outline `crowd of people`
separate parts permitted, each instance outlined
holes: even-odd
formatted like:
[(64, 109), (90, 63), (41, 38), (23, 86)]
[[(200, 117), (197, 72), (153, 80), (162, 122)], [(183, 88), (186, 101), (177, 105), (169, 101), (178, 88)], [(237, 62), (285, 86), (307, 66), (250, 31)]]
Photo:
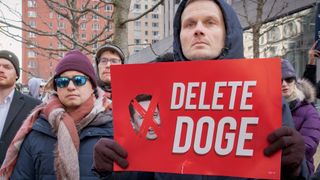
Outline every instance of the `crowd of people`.
[[(20, 75), (18, 59), (14, 53), (4, 50), (0, 51), (0, 116), (5, 118), (0, 119), (0, 179), (127, 179), (185, 179), (189, 180), (206, 179), (247, 179), (245, 178), (180, 174), (153, 172), (113, 172), (114, 163), (125, 169), (130, 163), (127, 159), (128, 151), (113, 139), (112, 91), (110, 66), (124, 64), (125, 56), (120, 48), (112, 44), (106, 44), (98, 49), (95, 60), (96, 66), (96, 71), (87, 56), (78, 50), (69, 51), (59, 62), (55, 70), (54, 76), (46, 82), (38, 78), (31, 78), (28, 83), (30, 95), (25, 95), (15, 89), (15, 84)], [(269, 134), (268, 139), (269, 145), (264, 148), (264, 156), (269, 157), (282, 150), (281, 161), (281, 179), (320, 179), (320, 169), (314, 166), (313, 157), (318, 147), (320, 136), (320, 116), (314, 105), (315, 100), (320, 91), (316, 82), (316, 71), (315, 54), (319, 53), (313, 46), (309, 53), (309, 61), (302, 79), (298, 78), (294, 69), (288, 60), (282, 60), (282, 126)], [(242, 28), (235, 12), (224, 0), (183, 0), (177, 9), (174, 21), (174, 31), (173, 54), (167, 54), (161, 58), (157, 58), (155, 62), (204, 60), (239, 59), (244, 59)]]

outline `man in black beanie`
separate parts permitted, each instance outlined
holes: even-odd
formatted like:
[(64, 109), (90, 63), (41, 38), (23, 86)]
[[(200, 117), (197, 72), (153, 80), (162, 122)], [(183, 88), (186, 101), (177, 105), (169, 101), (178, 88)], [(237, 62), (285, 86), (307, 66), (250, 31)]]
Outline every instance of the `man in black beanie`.
[(42, 102), (26, 95), (24, 95), (15, 89), (16, 80), (18, 80), (20, 76), (19, 69), (19, 61), (16, 55), (9, 51), (5, 50), (1, 50), (0, 53), (0, 118), (0, 165), (2, 164), (8, 147), (17, 131), (20, 127), (23, 121), (32, 110), (36, 106)]

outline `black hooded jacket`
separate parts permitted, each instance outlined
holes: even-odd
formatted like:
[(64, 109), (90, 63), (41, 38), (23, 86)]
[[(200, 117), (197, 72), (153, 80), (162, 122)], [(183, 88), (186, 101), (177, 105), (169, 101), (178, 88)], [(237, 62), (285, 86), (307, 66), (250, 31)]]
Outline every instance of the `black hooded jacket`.
[[(244, 53), (243, 46), (243, 30), (241, 26), (237, 16), (235, 12), (230, 5), (229, 5), (223, 0), (214, 0), (215, 2), (220, 8), (224, 17), (224, 21), (226, 28), (226, 32), (225, 47), (221, 51), (220, 55), (215, 59), (235, 59), (244, 58), (243, 51)], [(181, 47), (180, 37), (181, 25), (181, 16), (186, 6), (187, 0), (183, 0), (179, 6), (176, 13), (174, 20), (174, 36), (173, 47), (174, 57), (175, 61), (184, 61), (188, 60), (183, 54)]]

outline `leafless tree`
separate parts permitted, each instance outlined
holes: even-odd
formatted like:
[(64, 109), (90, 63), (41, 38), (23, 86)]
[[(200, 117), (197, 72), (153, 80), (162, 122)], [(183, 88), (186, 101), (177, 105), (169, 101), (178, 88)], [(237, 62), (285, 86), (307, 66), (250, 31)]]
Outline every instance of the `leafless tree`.
[(252, 34), (253, 48), (253, 54), (254, 58), (259, 58), (260, 56), (260, 47), (259, 40), (261, 36), (270, 31), (273, 27), (277, 26), (282, 22), (273, 23), (273, 25), (272, 26), (264, 27), (264, 24), (269, 21), (272, 17), (276, 17), (284, 11), (288, 6), (288, 2), (283, 0), (242, 0), (242, 9), (238, 12), (243, 12), (237, 14), (242, 18), (244, 18), (246, 23), (247, 23), (248, 28)]
[[(165, 0), (160, 0), (152, 7), (137, 17), (128, 20), (128, 16), (131, 0), (99, 0), (95, 1), (87, 0), (42, 0), (51, 11), (47, 13), (52, 13), (56, 15), (58, 19), (62, 19), (67, 23), (66, 26), (71, 28), (61, 27), (57, 29), (52, 29), (52, 24), (48, 22), (43, 16), (42, 23), (43, 24), (35, 26), (25, 21), (21, 13), (9, 8), (7, 5), (0, 1), (0, 4), (7, 8), (18, 17), (15, 19), (21, 19), (22, 27), (14, 25), (15, 22), (19, 22), (21, 20), (7, 19), (4, 14), (0, 12), (0, 32), (12, 38), (35, 48), (38, 54), (52, 58), (61, 56), (61, 53), (76, 48), (81, 50), (89, 54), (95, 54), (94, 49), (90, 48), (97, 44), (102, 45), (109, 42), (107, 41), (113, 38), (113, 43), (119, 45), (127, 55), (128, 49), (128, 40), (127, 36), (128, 32), (127, 25), (128, 22), (137, 20), (147, 14), (153, 11), (157, 7), (162, 4)], [(84, 22), (83, 17), (96, 17), (101, 18), (105, 22), (103, 26), (92, 35), (89, 40), (81, 40), (80, 33), (81, 23), (86, 23), (93, 20), (89, 18)], [(12, 28), (22, 30), (23, 33), (28, 33), (47, 38), (55, 38), (59, 43), (60, 47), (51, 47), (45, 44), (33, 41), (33, 40), (24, 36), (14, 34), (10, 32), (9, 27)], [(107, 5), (111, 5), (115, 11), (110, 15), (106, 15), (104, 11), (99, 11), (99, 9), (104, 9)], [(37, 18), (42, 18), (42, 17), (37, 16)]]

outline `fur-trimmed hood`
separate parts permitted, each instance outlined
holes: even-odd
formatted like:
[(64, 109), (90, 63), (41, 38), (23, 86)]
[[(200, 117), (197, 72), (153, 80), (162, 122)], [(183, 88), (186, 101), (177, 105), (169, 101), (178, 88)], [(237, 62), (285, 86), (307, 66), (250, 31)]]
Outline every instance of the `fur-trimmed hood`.
[(297, 96), (300, 101), (305, 101), (309, 103), (311, 103), (315, 101), (316, 99), (316, 91), (312, 84), (308, 80), (304, 79), (298, 79), (296, 84), (297, 88), (295, 89)]

